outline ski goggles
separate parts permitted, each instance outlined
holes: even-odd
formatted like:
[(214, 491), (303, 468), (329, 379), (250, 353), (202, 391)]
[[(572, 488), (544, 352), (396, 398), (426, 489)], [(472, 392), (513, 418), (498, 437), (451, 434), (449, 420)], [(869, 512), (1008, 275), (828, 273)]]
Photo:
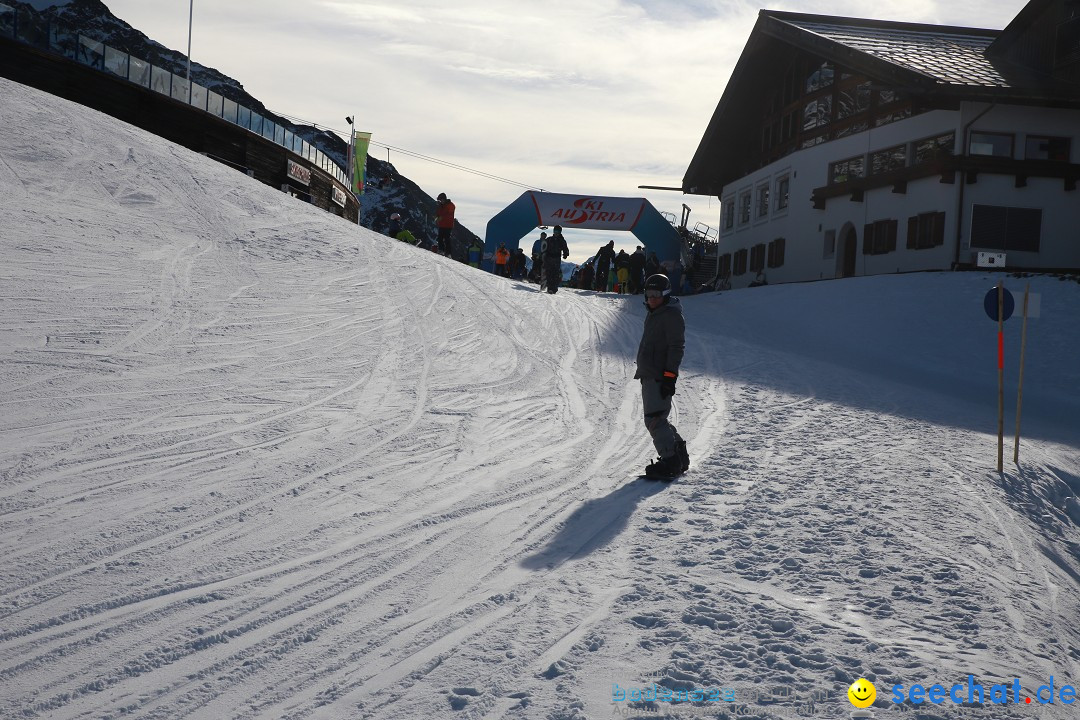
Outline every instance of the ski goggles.
[(649, 289), (644, 291), (645, 298), (663, 298), (666, 294), (661, 290)]

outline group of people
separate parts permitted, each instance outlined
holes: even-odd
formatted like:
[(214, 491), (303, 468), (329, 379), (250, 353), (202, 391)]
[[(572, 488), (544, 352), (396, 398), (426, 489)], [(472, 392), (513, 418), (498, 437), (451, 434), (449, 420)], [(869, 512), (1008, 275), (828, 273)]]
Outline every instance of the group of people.
[(435, 244), (426, 244), (422, 239), (418, 239), (412, 232), (405, 227), (401, 214), (393, 211), (389, 216), (386, 234), (398, 240), (419, 246), (424, 246), (445, 256), (453, 256), (452, 236), (455, 220), (456, 205), (443, 193), (439, 193), (436, 202), (436, 216), (435, 221), (437, 236)]
[(615, 251), (613, 240), (606, 245), (602, 246), (595, 256), (578, 268), (571, 280), (576, 287), (604, 292), (613, 291), (622, 294), (640, 294), (644, 292), (645, 279), (663, 271), (661, 264), (655, 253), (651, 252), (646, 256), (644, 249), (639, 245), (633, 253), (628, 253), (624, 250)]

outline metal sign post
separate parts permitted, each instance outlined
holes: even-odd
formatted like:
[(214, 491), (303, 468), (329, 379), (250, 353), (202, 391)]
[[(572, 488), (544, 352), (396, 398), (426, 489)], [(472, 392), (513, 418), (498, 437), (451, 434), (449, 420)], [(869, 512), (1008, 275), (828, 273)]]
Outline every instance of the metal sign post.
[(1003, 398), (1003, 378), (1004, 356), (1003, 328), (1004, 318), (1004, 288), (1003, 283), (1000, 279), (997, 287), (998, 293), (998, 420), (998, 435), (997, 468), (999, 473), (1003, 473), (1003, 415), (1004, 411)]
[(1018, 394), (1016, 416), (1016, 425), (1014, 449), (1014, 463), (1018, 465), (1020, 437), (1022, 397), (1026, 343), (1026, 338), (1028, 318), (1030, 287), (1030, 283), (1026, 284), (1023, 305), (1023, 315), (1019, 375)]
[(991, 289), (984, 298), (984, 309), (989, 317), (998, 322), (998, 439), (997, 468), (999, 473), (1003, 472), (1004, 436), (1004, 343), (1003, 323), (1011, 316), (1015, 306), (1012, 294), (1004, 288), (1003, 282), (999, 280), (995, 289)]

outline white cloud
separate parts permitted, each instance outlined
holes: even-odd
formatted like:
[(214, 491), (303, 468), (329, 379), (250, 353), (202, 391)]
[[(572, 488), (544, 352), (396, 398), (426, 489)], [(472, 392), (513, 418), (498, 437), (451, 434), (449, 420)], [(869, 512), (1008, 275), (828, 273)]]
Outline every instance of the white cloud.
[[(357, 126), (374, 132), (373, 141), (400, 147), (553, 191), (648, 197), (661, 210), (679, 214), (683, 201), (694, 209), (690, 221), (718, 225), (719, 203), (714, 199), (637, 189), (639, 184), (678, 186), (759, 13), (756, 5), (705, 0), (562, 0), (529, 4), (499, 0), (361, 2), (249, 0), (210, 4), (200, 0), (195, 6), (193, 57), (234, 77), (273, 110), (343, 130), (345, 115), (356, 114)], [(851, 0), (771, 3), (772, 9), (922, 22), (1003, 27), (1020, 8), (1019, 4), (890, 0), (869, 7)], [(456, 200), (460, 221), (482, 237), (488, 218), (522, 193), (520, 188), (390, 153), (397, 168), (432, 194), (445, 190)], [(187, 7), (136, 0), (112, 0), (112, 11), (163, 44), (183, 50), (187, 42)], [(382, 159), (386, 152), (377, 146), (371, 152)]]

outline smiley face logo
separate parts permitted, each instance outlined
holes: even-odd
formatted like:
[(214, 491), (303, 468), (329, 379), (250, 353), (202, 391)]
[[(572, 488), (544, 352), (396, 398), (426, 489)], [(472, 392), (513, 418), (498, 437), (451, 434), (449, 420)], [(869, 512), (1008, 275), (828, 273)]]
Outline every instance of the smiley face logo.
[(876, 689), (874, 685), (864, 678), (860, 678), (851, 685), (848, 690), (848, 697), (850, 702), (857, 708), (863, 709), (868, 707), (873, 704), (876, 698)]

